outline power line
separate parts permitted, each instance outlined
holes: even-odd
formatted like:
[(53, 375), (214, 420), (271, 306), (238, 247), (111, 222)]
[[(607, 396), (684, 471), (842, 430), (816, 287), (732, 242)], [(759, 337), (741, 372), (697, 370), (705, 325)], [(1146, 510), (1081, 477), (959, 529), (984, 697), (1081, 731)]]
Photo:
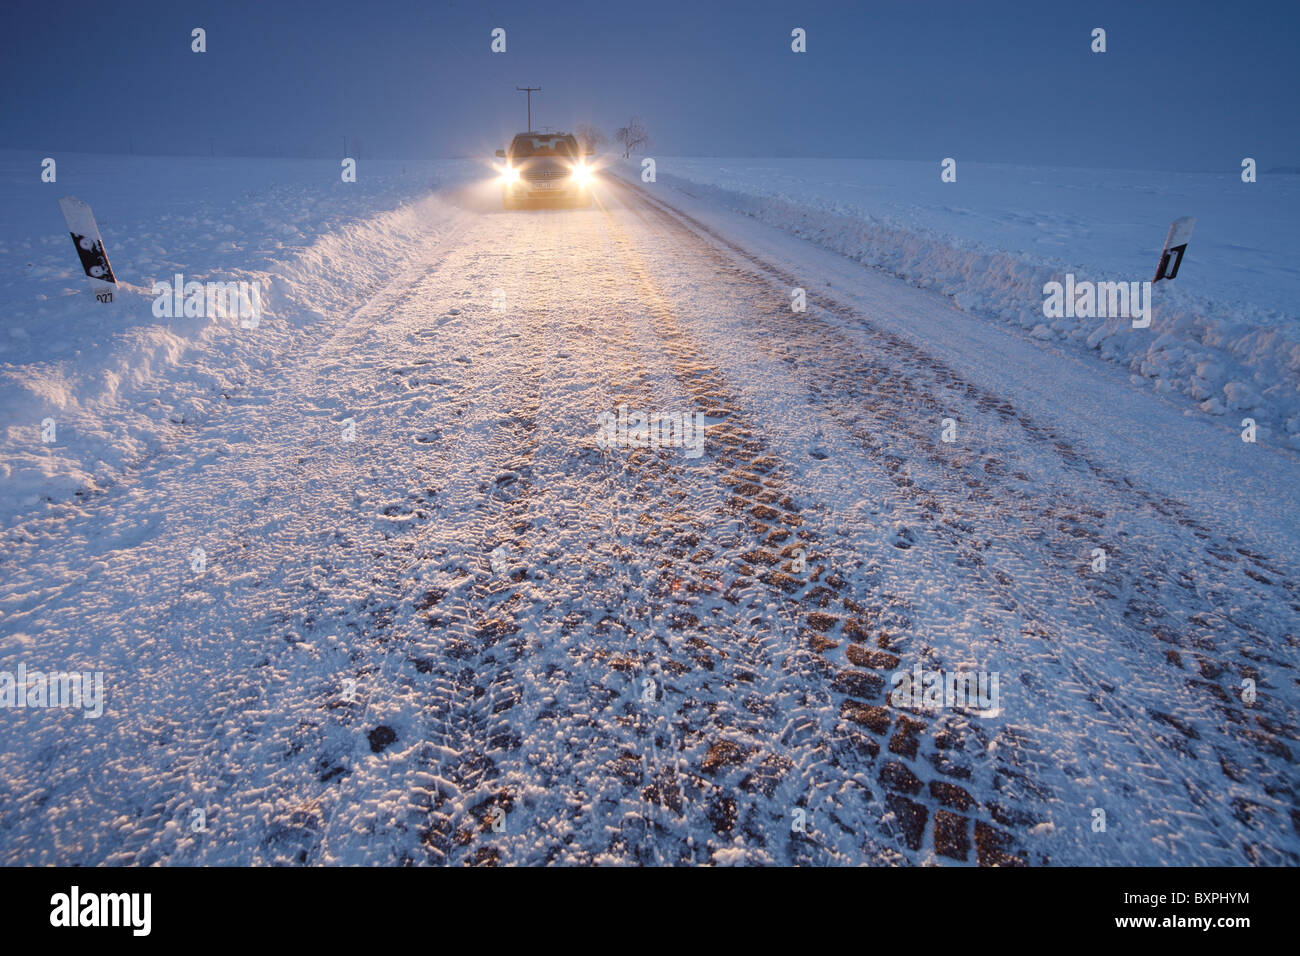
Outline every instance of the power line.
[(527, 128), (530, 132), (533, 129), (531, 121), (531, 92), (540, 92), (542, 88), (520, 87), (516, 87), (516, 91), (523, 91), (527, 93), (528, 101), (528, 124)]

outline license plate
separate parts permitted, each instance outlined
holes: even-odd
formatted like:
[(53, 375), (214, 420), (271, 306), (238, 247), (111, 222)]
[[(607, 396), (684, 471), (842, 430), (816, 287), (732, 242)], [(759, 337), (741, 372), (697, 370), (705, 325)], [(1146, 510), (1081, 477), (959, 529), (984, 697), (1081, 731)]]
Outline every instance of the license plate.
[(562, 184), (557, 181), (537, 181), (532, 184), (532, 188), (539, 189), (553, 189), (560, 188)]

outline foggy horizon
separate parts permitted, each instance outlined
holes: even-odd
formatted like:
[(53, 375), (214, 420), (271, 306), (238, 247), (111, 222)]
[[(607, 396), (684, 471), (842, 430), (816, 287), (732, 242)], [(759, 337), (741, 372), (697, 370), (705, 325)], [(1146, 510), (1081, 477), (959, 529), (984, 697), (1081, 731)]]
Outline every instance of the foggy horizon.
[[(868, 10), (821, 3), (795, 6), (764, 3), (738, 10), (697, 10), (680, 2), (643, 10), (575, 3), (544, 12), (523, 2), (480, 7), (383, 2), (367, 9), (368, 19), (293, 1), (269, 9), (249, 3), (201, 4), (182, 9), (147, 1), (90, 23), (96, 4), (67, 3), (14, 11), (1, 72), (9, 148), (109, 154), (337, 158), (346, 142), (359, 159), (487, 157), (527, 125), (523, 84), (543, 87), (533, 98), (534, 127), (568, 130), (592, 123), (610, 136), (633, 115), (644, 120), (655, 155), (936, 161), (948, 155), (970, 162), (1067, 167), (1231, 172), (1249, 155), (1265, 170), (1300, 166), (1300, 132), (1285, 118), (1296, 74), (1289, 38), (1299, 18), (1294, 4), (1268, 3), (1236, 17), (1207, 2), (1138, 10), (1121, 3), (1086, 4), (1064, 14), (1056, 4), (885, 3)], [(1108, 31), (1105, 55), (1091, 53), (1087, 37), (1094, 26)], [(790, 31), (807, 30), (807, 54), (792, 55)], [(90, 66), (93, 79), (55, 59), (54, 51)], [(206, 30), (206, 53), (191, 52), (192, 28)], [(490, 51), (494, 28), (506, 30), (506, 52)]]

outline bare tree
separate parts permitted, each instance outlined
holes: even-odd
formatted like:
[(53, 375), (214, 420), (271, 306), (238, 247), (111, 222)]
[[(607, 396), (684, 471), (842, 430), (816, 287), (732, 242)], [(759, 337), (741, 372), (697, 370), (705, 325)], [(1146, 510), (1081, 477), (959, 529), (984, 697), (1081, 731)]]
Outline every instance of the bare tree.
[(583, 123), (576, 126), (575, 134), (584, 151), (598, 152), (608, 140), (603, 131), (592, 125)]
[(619, 128), (614, 139), (624, 148), (624, 158), (628, 158), (632, 152), (648, 147), (650, 141), (644, 125), (639, 118), (633, 117), (625, 127)]

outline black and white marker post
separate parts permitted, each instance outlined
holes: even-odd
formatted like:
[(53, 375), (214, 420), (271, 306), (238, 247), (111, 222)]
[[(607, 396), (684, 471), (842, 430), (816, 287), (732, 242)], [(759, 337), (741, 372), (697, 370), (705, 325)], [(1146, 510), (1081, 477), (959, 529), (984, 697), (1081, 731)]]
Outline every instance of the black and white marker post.
[(59, 203), (85, 273), (90, 280), (96, 300), (100, 302), (113, 302), (116, 288), (116, 280), (106, 255), (102, 239), (90, 207), (87, 203), (73, 197), (64, 197)]
[(1196, 222), (1196, 217), (1184, 217), (1174, 221), (1170, 227), (1153, 282), (1163, 279), (1175, 279), (1187, 245)]

